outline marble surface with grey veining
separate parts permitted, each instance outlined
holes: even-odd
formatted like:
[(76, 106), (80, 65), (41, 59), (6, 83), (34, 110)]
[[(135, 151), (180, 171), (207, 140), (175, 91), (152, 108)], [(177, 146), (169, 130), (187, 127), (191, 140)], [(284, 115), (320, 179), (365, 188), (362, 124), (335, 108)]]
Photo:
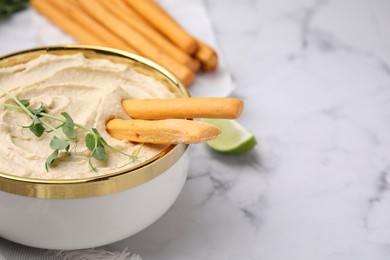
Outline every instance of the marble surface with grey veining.
[(215, 153), (203, 145), (193, 145), (189, 177), (178, 199), (163, 217), (146, 229), (132, 237), (104, 247), (108, 250), (127, 250), (141, 255), (143, 259), (282, 260), (386, 260), (390, 258), (390, 0), (205, 0), (204, 4), (209, 16), (222, 57), (236, 87), (231, 95), (245, 100), (245, 110), (239, 121), (256, 136), (258, 143), (254, 150), (239, 156), (232, 156)]

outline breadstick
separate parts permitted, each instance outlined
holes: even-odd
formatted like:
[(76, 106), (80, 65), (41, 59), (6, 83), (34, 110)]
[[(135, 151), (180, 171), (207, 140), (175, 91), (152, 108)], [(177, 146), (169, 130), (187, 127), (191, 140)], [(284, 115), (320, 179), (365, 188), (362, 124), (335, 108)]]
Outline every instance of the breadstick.
[(58, 26), (64, 31), (75, 38), (77, 40), (81, 42), (86, 44), (101, 45), (105, 44), (101, 39), (97, 37), (88, 30), (81, 27), (73, 20), (67, 16), (61, 11), (49, 3), (43, 0), (31, 0), (30, 3), (35, 9), (45, 16), (52, 22)]
[[(209, 72), (213, 71), (217, 68), (218, 62), (218, 56), (214, 49), (205, 43), (199, 40), (197, 40), (198, 47), (197, 51), (193, 55), (196, 59), (200, 61), (201, 65), (201, 67), (205, 72)], [(170, 18), (172, 22), (177, 24), (177, 26), (180, 26), (176, 21), (159, 6), (161, 12), (165, 12), (167, 16), (167, 18)], [(147, 0), (151, 2), (156, 2), (153, 0)]]
[(170, 99), (128, 99), (122, 100), (122, 106), (124, 110), (131, 118), (142, 119), (156, 119), (179, 118), (221, 118), (234, 119), (239, 117), (243, 109), (243, 104), (242, 100), (235, 98), (174, 98)]
[(107, 132), (113, 137), (122, 140), (127, 140), (133, 142), (145, 143), (164, 144), (193, 143), (199, 143), (214, 139), (222, 132), (216, 127), (207, 123), (181, 119), (149, 120), (135, 120), (111, 119), (106, 124)]
[(186, 85), (188, 85), (193, 81), (195, 74), (187, 67), (177, 62), (164, 53), (164, 52), (137, 31), (119, 19), (98, 2), (94, 1), (92, 5), (90, 0), (78, 0), (89, 14), (97, 20), (115, 33), (143, 55), (165, 67), (169, 70), (180, 80)]
[[(136, 30), (142, 34), (168, 54), (172, 58), (190, 68), (191, 70), (196, 71), (200, 68), (200, 62), (194, 59), (188, 54), (184, 51), (175, 45), (166, 38), (145, 21), (141, 21), (142, 17), (133, 16), (133, 11), (130, 7), (125, 4), (125, 6), (120, 5), (124, 3), (119, 0), (114, 0), (110, 1), (104, 0), (99, 0), (102, 5), (109, 10), (123, 21)], [(125, 10), (124, 7), (128, 7)], [(129, 12), (127, 11), (132, 10)]]
[(218, 62), (218, 57), (215, 51), (209, 46), (203, 42), (199, 40), (198, 41), (198, 49), (195, 54), (194, 56), (201, 62), (201, 66), (203, 70), (207, 72), (212, 71), (213, 71), (217, 68)]
[(95, 20), (88, 15), (82, 8), (76, 0), (59, 1), (57, 0), (45, 0), (54, 6), (58, 9), (65, 15), (73, 20), (78, 23), (80, 27), (88, 28), (88, 31), (92, 33), (97, 37), (101, 39), (105, 46), (112, 47), (135, 53), (139, 52), (132, 48), (121, 39), (112, 33), (107, 29)]
[(178, 46), (185, 51), (190, 54), (194, 54), (198, 47), (197, 41), (178, 24), (174, 21), (172, 17), (167, 13), (154, 1), (126, 0), (129, 5), (133, 8), (143, 17), (151, 24), (161, 32), (168, 38)]
[(117, 6), (121, 8), (126, 11), (129, 17), (130, 16), (135, 19), (137, 19), (142, 22), (146, 22), (142, 16), (141, 16), (124, 1), (126, 0), (111, 0), (112, 4)]
[[(195, 58), (200, 61), (201, 65), (201, 67), (205, 72), (209, 72), (213, 71), (217, 68), (218, 62), (218, 58), (217, 54), (214, 50), (214, 49), (209, 46), (205, 43), (199, 40), (197, 40), (198, 49), (197, 50), (194, 54)], [(164, 9), (159, 6), (156, 2), (152, 0), (145, 1), (146, 2), (152, 2), (156, 7), (156, 9), (159, 8), (160, 12), (164, 14), (165, 14), (166, 18), (171, 20), (171, 22), (177, 24), (175, 25), (180, 27), (180, 26), (169, 14), (164, 11)], [(128, 2), (131, 0), (127, 0)], [(138, 0), (133, 0), (136, 1)]]

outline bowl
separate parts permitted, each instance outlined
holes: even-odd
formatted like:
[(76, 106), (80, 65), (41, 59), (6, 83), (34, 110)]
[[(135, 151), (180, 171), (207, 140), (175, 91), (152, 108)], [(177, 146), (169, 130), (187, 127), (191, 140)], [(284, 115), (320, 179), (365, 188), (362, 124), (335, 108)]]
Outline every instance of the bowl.
[[(77, 179), (36, 179), (16, 176), (9, 173), (0, 173), (0, 236), (9, 240), (29, 246), (48, 249), (70, 250), (88, 248), (100, 246), (124, 239), (142, 230), (153, 223), (167, 211), (177, 198), (183, 187), (187, 176), (189, 165), (189, 145), (181, 144), (177, 145), (169, 145), (155, 156), (140, 164), (103, 175)], [(137, 55), (109, 48), (81, 45), (71, 45), (67, 46), (56, 46), (31, 49), (0, 57), (0, 67), (7, 67), (27, 62), (43, 54), (52, 54), (61, 55), (81, 53), (88, 58), (108, 59), (116, 63), (125, 64), (140, 73), (156, 79), (161, 82), (178, 96), (190, 97), (188, 91), (170, 72), (155, 63)]]

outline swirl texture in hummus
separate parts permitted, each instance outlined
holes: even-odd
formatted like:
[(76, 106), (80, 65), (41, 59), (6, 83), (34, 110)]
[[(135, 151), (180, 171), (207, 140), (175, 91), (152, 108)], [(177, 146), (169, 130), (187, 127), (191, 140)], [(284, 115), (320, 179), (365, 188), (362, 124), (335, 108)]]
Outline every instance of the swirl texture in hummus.
[[(47, 105), (51, 114), (58, 115), (62, 112), (67, 112), (77, 123), (96, 128), (110, 145), (128, 154), (137, 154), (139, 159), (136, 163), (152, 157), (167, 146), (134, 144), (112, 138), (105, 130), (105, 122), (114, 117), (128, 118), (121, 106), (121, 99), (128, 99), (172, 98), (176, 95), (154, 78), (138, 73), (125, 64), (117, 63), (104, 59), (87, 59), (83, 54), (61, 55), (44, 54), (26, 63), (0, 69), (0, 85), (19, 98), (31, 100), (32, 106), (38, 106), (42, 103)], [(84, 143), (84, 133), (80, 131), (77, 146), (71, 157), (62, 157), (46, 171), (44, 166), (47, 158), (52, 152), (50, 145), (51, 135), (45, 135), (39, 138), (22, 126), (29, 125), (31, 120), (27, 115), (18, 111), (8, 110), (0, 105), (0, 172), (25, 177), (43, 179), (72, 179), (85, 178), (117, 171), (119, 167), (129, 164), (128, 158), (107, 149), (107, 161), (95, 161), (98, 172), (92, 172), (88, 167), (89, 152)], [(0, 103), (9, 102), (9, 98), (4, 94), (0, 94)]]

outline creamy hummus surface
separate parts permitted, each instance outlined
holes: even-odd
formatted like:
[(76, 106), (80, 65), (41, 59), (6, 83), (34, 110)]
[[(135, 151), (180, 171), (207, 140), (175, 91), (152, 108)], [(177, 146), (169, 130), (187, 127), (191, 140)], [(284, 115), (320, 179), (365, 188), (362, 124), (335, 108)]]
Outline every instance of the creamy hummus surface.
[[(18, 98), (31, 100), (31, 106), (39, 107), (41, 103), (47, 104), (50, 114), (60, 116), (61, 112), (67, 112), (73, 119), (77, 123), (96, 128), (107, 142), (112, 146), (128, 154), (137, 155), (138, 160), (134, 163), (141, 162), (155, 155), (166, 146), (136, 144), (118, 140), (111, 137), (105, 130), (105, 122), (112, 117), (128, 118), (121, 106), (121, 99), (171, 98), (176, 96), (161, 83), (153, 78), (141, 74), (133, 70), (126, 65), (103, 59), (87, 59), (82, 54), (60, 55), (43, 54), (37, 58), (26, 63), (0, 69), (0, 85)], [(50, 142), (53, 136), (49, 132), (38, 139), (29, 129), (21, 127), (31, 124), (31, 119), (25, 114), (18, 111), (6, 109), (0, 105), (0, 172), (25, 177), (45, 179), (72, 179), (89, 177), (106, 174), (117, 170), (129, 163), (129, 158), (106, 149), (107, 155), (107, 161), (93, 160), (98, 172), (91, 171), (88, 164), (90, 153), (84, 144), (85, 132), (78, 129), (78, 143), (76, 149), (72, 151), (72, 156), (59, 158), (49, 167), (49, 171), (45, 171), (45, 161), (53, 151), (50, 147)], [(0, 104), (9, 103), (10, 99), (4, 94), (0, 92)]]

